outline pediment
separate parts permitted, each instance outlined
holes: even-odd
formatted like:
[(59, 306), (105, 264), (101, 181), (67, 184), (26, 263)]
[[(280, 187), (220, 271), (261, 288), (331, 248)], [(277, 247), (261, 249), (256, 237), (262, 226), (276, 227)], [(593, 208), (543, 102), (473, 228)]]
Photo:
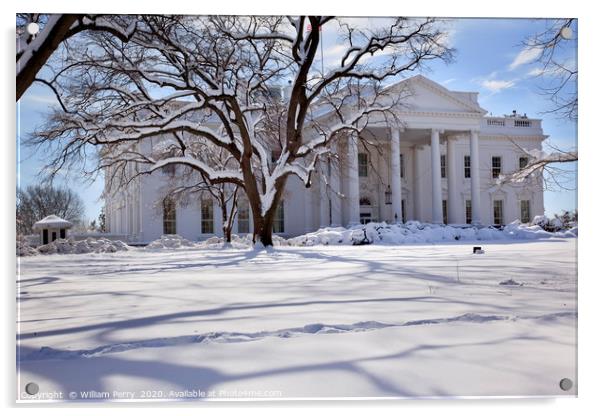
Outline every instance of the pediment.
[(397, 90), (400, 94), (409, 95), (403, 100), (407, 107), (408, 111), (432, 113), (433, 112), (456, 113), (463, 113), (484, 114), (487, 112), (480, 107), (476, 100), (470, 98), (470, 93), (464, 93), (452, 91), (437, 83), (421, 75), (416, 75), (391, 86), (392, 90)]

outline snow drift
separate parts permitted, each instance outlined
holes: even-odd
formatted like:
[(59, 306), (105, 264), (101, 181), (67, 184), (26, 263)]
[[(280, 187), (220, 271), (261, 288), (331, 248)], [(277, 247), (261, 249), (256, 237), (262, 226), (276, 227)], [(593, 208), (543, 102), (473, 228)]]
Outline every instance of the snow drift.
[(17, 244), (17, 256), (30, 256), (40, 254), (76, 254), (99, 253), (112, 253), (129, 250), (129, 246), (124, 242), (117, 240), (114, 241), (103, 238), (88, 238), (84, 240), (77, 241), (72, 238), (67, 239), (58, 239), (50, 243), (34, 248), (23, 241)]
[(404, 224), (371, 223), (364, 225), (358, 225), (347, 228), (341, 227), (328, 227), (320, 229), (314, 232), (299, 236), (288, 240), (289, 245), (305, 246), (324, 245), (356, 245), (377, 243), (394, 244), (433, 243), (451, 241), (481, 241), (514, 239), (525, 240), (558, 237), (577, 237), (577, 226), (567, 231), (551, 233), (546, 231), (537, 225), (526, 225), (516, 221), (506, 225), (502, 230), (493, 227), (459, 226), (441, 225), (422, 223), (415, 221), (410, 221)]

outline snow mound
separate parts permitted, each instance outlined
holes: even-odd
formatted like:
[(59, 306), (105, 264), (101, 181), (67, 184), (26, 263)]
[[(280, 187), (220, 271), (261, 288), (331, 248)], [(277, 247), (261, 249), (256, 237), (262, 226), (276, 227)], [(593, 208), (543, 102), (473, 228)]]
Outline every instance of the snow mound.
[(76, 254), (99, 253), (114, 253), (120, 251), (125, 251), (129, 249), (129, 246), (123, 242), (118, 240), (114, 241), (103, 238), (88, 238), (84, 240), (77, 241), (72, 238), (67, 239), (58, 239), (50, 243), (37, 247), (37, 254)]
[[(252, 240), (252, 234), (248, 234), (242, 235), (232, 234), (230, 243), (227, 243), (223, 237), (213, 236), (201, 242), (198, 246), (202, 248), (230, 248), (243, 249), (247, 248), (264, 249), (265, 247), (259, 242), (254, 244)], [(272, 238), (274, 246), (279, 246), (288, 245), (288, 241), (282, 237), (277, 235), (273, 235)]]
[(20, 257), (29, 256), (31, 256), (39, 254), (37, 250), (29, 244), (29, 243), (26, 238), (19, 238), (18, 236), (16, 244), (16, 255)]
[(175, 249), (185, 247), (194, 247), (196, 244), (176, 234), (170, 234), (168, 235), (162, 235), (160, 239), (155, 240), (149, 244), (144, 248), (148, 249)]
[(536, 225), (523, 224), (518, 221), (513, 222), (500, 229), (493, 227), (455, 226), (421, 223), (417, 221), (410, 221), (404, 224), (371, 223), (349, 227), (326, 227), (313, 232), (289, 239), (287, 244), (295, 246), (332, 245), (357, 245), (377, 243), (388, 244), (436, 243), (450, 241), (483, 241), (517, 239), (521, 240), (560, 237), (568, 238), (577, 237), (577, 226), (565, 231), (549, 232)]

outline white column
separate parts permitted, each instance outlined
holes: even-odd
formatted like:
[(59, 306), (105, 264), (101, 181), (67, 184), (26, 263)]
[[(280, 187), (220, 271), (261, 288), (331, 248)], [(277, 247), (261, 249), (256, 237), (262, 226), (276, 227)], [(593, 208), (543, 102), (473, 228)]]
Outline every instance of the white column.
[(401, 191), (400, 148), (400, 129), (392, 129), (391, 132), (391, 186), (392, 208), (392, 222), (402, 222)]
[(329, 163), (325, 160), (321, 160), (320, 165), (319, 190), (318, 189), (319, 209), (319, 227), (322, 228), (329, 226), (330, 221), (329, 218), (329, 203), (328, 188), (326, 180), (328, 174), (327, 163)]
[(441, 158), (439, 136), (441, 131), (434, 128), (431, 132), (431, 155), (432, 189), (432, 222), (438, 224), (443, 223), (442, 196), (441, 177)]
[(478, 131), (474, 130), (471, 130), (470, 137), (470, 163), (471, 185), (471, 196), (472, 218), (472, 224), (482, 224), (481, 215), (480, 183), (479, 160), (479, 150)]
[(458, 172), (455, 139), (450, 137), (447, 140), (447, 153), (446, 158), (447, 168), (448, 196), (447, 202), (448, 212), (448, 221), (451, 223), (464, 223), (465, 221), (461, 219), (460, 198), (458, 187)]
[(413, 180), (414, 188), (413, 192), (414, 204), (414, 211), (413, 220), (422, 220), (422, 208), (420, 191), (421, 185), (421, 178), (420, 169), (418, 161), (419, 157), (419, 148), (416, 144), (413, 149), (413, 155), (412, 159), (413, 169)]
[(358, 139), (354, 133), (347, 138), (348, 152), (348, 181), (349, 189), (347, 201), (349, 217), (349, 226), (359, 224), (360, 219), (359, 200), (359, 185), (358, 162)]
[[(340, 184), (339, 161), (333, 157), (331, 157), (330, 164), (330, 186), (331, 190), (330, 194), (331, 208), (331, 226), (342, 226), (340, 188)], [(335, 156), (337, 152), (337, 146), (332, 144), (331, 151)]]

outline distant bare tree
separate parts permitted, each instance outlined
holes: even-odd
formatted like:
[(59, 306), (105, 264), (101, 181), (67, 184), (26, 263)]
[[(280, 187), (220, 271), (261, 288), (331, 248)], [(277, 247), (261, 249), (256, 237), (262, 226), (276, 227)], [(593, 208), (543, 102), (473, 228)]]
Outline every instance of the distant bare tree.
[(56, 215), (76, 224), (80, 222), (83, 216), (85, 208), (82, 199), (74, 192), (68, 188), (59, 188), (48, 186), (35, 185), (29, 186), (24, 190), (17, 189), (17, 206), (16, 206), (18, 234), (30, 234), (34, 223), (49, 215)]

